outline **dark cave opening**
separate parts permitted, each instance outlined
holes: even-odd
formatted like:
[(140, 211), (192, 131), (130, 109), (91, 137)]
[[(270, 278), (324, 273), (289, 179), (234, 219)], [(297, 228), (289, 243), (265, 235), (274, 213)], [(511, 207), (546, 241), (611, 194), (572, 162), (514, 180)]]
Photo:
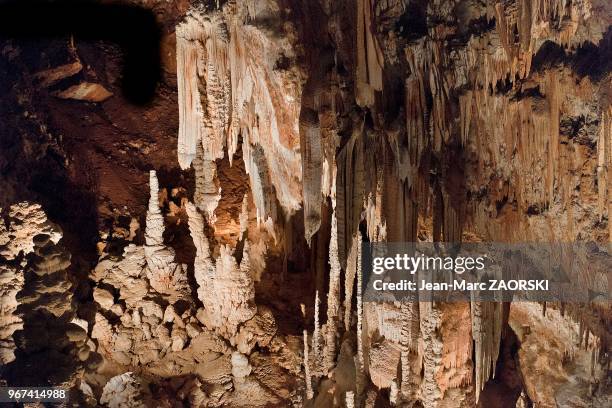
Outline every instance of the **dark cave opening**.
[(500, 348), (500, 352), (495, 369), (495, 376), (487, 381), (479, 397), (478, 407), (483, 408), (495, 407), (496, 408), (515, 408), (518, 399), (524, 387), (519, 368), (518, 355), (518, 351), (521, 346), (519, 339), (510, 326), (506, 325), (502, 337)]

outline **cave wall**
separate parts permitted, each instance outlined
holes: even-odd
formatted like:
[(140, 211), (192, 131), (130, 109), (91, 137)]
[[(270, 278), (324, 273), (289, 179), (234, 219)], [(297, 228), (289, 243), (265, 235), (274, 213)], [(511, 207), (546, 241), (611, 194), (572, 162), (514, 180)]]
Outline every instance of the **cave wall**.
[[(14, 86), (2, 85), (3, 110), (2, 181), (5, 227), (0, 236), (11, 236), (12, 204), (22, 200), (37, 201), (64, 232), (63, 243), (73, 256), (68, 271), (77, 306), (74, 312), (89, 336), (83, 349), (101, 358), (72, 380), (82, 400), (120, 407), (178, 403), (190, 406), (475, 406), (492, 400), (488, 389), (510, 341), (518, 341), (516, 383), (506, 404), (548, 404), (571, 397), (561, 389), (578, 378), (591, 386), (571, 388), (576, 400), (604, 406), (609, 394), (604, 382), (609, 364), (609, 305), (528, 305), (476, 302), (460, 304), (363, 302), (361, 296), (361, 242), (429, 241), (468, 242), (610, 242), (612, 114), (610, 79), (612, 6), (601, 0), (486, 0), (319, 0), (131, 2), (154, 12), (162, 27), (162, 77), (153, 103), (135, 107), (121, 95), (119, 65), (122, 53), (110, 44), (64, 39), (37, 46), (8, 39), (2, 45), (0, 68)], [(12, 360), (16, 346), (10, 338), (21, 323), (13, 315), (23, 283), (14, 253), (2, 254), (2, 295), (10, 306), (2, 309), (2, 359)], [(545, 388), (529, 371), (536, 369), (555, 379)], [(564, 326), (557, 334), (545, 331), (550, 322)]]

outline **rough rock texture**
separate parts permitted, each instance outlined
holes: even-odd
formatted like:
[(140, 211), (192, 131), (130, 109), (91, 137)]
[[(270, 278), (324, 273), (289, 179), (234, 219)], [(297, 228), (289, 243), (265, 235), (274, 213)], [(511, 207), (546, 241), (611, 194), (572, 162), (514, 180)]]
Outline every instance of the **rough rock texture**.
[(134, 408), (146, 407), (151, 406), (153, 402), (150, 397), (147, 399), (146, 392), (141, 383), (132, 373), (128, 372), (111, 378), (104, 387), (100, 401), (100, 403), (111, 408), (129, 407)]
[[(18, 292), (16, 298), (18, 304), (14, 313), (20, 317), (24, 325), (12, 335), (16, 344), (15, 359), (8, 368), (8, 378), (15, 384), (41, 385), (59, 384), (74, 385), (82, 374), (85, 364), (89, 363), (91, 367), (95, 367), (95, 357), (86, 343), (88, 334), (85, 329), (72, 321), (75, 316), (75, 305), (72, 301), (73, 294), (67, 274), (67, 270), (70, 265), (70, 254), (62, 247), (54, 243), (48, 234), (38, 234), (33, 237), (34, 251), (28, 258), (24, 273), (23, 289)], [(39, 361), (47, 361), (44, 366), (39, 365)]]
[(209, 329), (217, 331), (227, 338), (231, 338), (238, 333), (238, 326), (254, 317), (256, 313), (256, 308), (254, 302), (254, 290), (246, 244), (239, 266), (230, 248), (226, 246), (221, 247), (219, 257), (213, 261), (209, 248), (208, 239), (204, 234), (204, 220), (193, 204), (189, 203), (187, 207), (190, 232), (193, 238), (197, 253), (194, 265), (194, 273), (198, 288), (198, 297), (205, 307), (197, 316)]
[(537, 406), (608, 406), (612, 400), (605, 378), (606, 374), (601, 372), (607, 370), (597, 362), (602, 345), (602, 339), (595, 335), (588, 336), (588, 329), (583, 334), (579, 323), (566, 319), (559, 310), (543, 310), (541, 305), (530, 303), (522, 303), (514, 306), (510, 314), (510, 325), (517, 334), (521, 343), (521, 347), (518, 353), (520, 371), (525, 383), (525, 390), (531, 401)]
[(57, 98), (68, 99), (72, 99), (91, 102), (102, 102), (111, 97), (113, 94), (104, 88), (102, 85), (93, 83), (80, 83), (56, 94)]
[[(61, 234), (58, 228), (49, 222), (46, 215), (39, 205), (23, 202), (9, 207), (6, 215), (5, 222), (0, 225), (0, 356), (0, 363), (4, 365), (12, 362), (15, 358), (14, 353), (15, 347), (13, 333), (23, 327), (23, 320), (15, 313), (18, 305), (17, 294), (23, 289), (24, 281), (23, 268), (26, 262), (25, 257), (34, 250), (34, 237), (39, 234), (48, 234), (50, 242), (57, 243), (61, 238)], [(0, 214), (4, 212), (0, 207)]]
[[(301, 84), (301, 73), (297, 66), (285, 62), (295, 58), (296, 32), (290, 21), (281, 22), (286, 11), (274, 2), (231, 2), (216, 10), (208, 12), (205, 7), (193, 8), (177, 27), (177, 66), (180, 122), (178, 148), (178, 159), (182, 168), (188, 168), (193, 163), (197, 170), (201, 166), (202, 193), (205, 203), (214, 198), (215, 190), (213, 186), (216, 170), (213, 162), (227, 154), (230, 160), (236, 151), (240, 137), (243, 141), (244, 160), (258, 214), (265, 221), (269, 216), (276, 220), (276, 199), (289, 215), (300, 207), (301, 199), (299, 140), (297, 125)], [(203, 210), (214, 209), (214, 204), (195, 203)], [(277, 29), (282, 31), (281, 35), (272, 34)]]
[[(362, 241), (610, 242), (612, 114), (610, 80), (612, 6), (605, 0), (446, 0), (180, 1), (130, 1), (153, 12), (161, 26), (162, 77), (154, 102), (138, 108), (128, 103), (119, 88), (121, 51), (112, 45), (66, 39), (35, 44), (0, 38), (0, 121), (1, 171), (0, 274), (2, 359), (27, 361), (39, 347), (55, 364), (40, 375), (55, 384), (66, 381), (87, 405), (146, 406), (150, 396), (155, 406), (263, 407), (268, 406), (346, 407), (403, 406), (609, 406), (610, 304), (392, 303), (362, 302)], [(73, 262), (68, 268), (67, 251), (55, 245), (59, 237), (40, 209), (60, 224)], [(42, 332), (62, 329), (61, 340), (55, 347)], [(13, 204), (27, 200), (41, 202), (41, 208)]]

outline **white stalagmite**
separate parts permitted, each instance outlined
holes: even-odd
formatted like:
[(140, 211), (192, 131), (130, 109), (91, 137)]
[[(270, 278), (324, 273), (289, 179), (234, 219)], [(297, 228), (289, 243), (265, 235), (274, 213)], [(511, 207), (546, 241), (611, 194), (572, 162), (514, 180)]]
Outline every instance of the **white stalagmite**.
[(334, 212), (332, 216), (331, 234), (329, 255), (330, 273), (327, 310), (327, 317), (325, 339), (325, 350), (323, 358), (323, 363), (324, 371), (329, 371), (334, 367), (336, 355), (336, 338), (339, 314), (340, 302), (340, 280), (341, 268), (338, 256), (337, 221), (334, 207)]
[(346, 406), (348, 408), (354, 408), (355, 404), (355, 395), (353, 391), (348, 391), (345, 396)]
[(362, 288), (363, 282), (362, 259), (362, 255), (360, 250), (357, 257), (357, 277), (356, 300), (357, 324), (357, 351), (358, 373), (362, 375), (365, 374), (365, 368), (363, 346), (363, 309)]
[(156, 246), (163, 245), (164, 218), (159, 207), (159, 185), (155, 170), (151, 170), (149, 174), (149, 181), (150, 195), (146, 220), (145, 238), (147, 246)]
[(320, 322), (319, 318), (320, 308), (320, 298), (317, 290), (315, 294), (314, 317), (314, 329), (312, 339), (313, 361), (315, 365), (315, 370), (320, 371), (321, 358), (320, 347)]
[(394, 379), (391, 383), (390, 390), (389, 399), (392, 406), (396, 406), (398, 401), (398, 395), (399, 393), (397, 383)]
[[(305, 378), (306, 388), (306, 395), (308, 400), (312, 399), (314, 395), (312, 387), (312, 381), (310, 367), (310, 361), (308, 341), (308, 332), (304, 328), (303, 333), (304, 362), (303, 360)], [(301, 306), (302, 314), (305, 319), (306, 316), (305, 309), (305, 305), (303, 303)]]
[(401, 303), (400, 310), (402, 323), (401, 330), (401, 338), (400, 342), (401, 350), (401, 381), (399, 390), (404, 401), (409, 401), (413, 399), (416, 391), (415, 382), (415, 374), (411, 368), (413, 355), (418, 352), (418, 340), (420, 332), (419, 321), (419, 303), (405, 301)]
[(164, 228), (164, 218), (159, 206), (159, 185), (155, 170), (151, 170), (149, 183), (150, 191), (150, 195), (146, 220), (144, 253), (147, 264), (146, 273), (150, 284), (158, 293), (170, 296), (174, 298), (181, 293), (187, 293), (190, 291), (185, 270), (182, 265), (175, 263), (175, 252), (173, 248), (164, 245), (163, 238)]
[(357, 231), (353, 239), (352, 245), (348, 255), (345, 282), (344, 314), (344, 324), (347, 331), (350, 329), (351, 314), (351, 310), (353, 294), (353, 286), (354, 288), (358, 264), (358, 260), (361, 255), (361, 232)]
[(257, 310), (254, 301), (254, 283), (251, 276), (247, 242), (245, 245), (241, 262), (239, 266), (230, 246), (221, 246), (219, 257), (212, 261), (207, 237), (204, 233), (205, 220), (192, 203), (187, 203), (186, 207), (189, 220), (189, 229), (196, 248), (196, 258), (194, 262), (194, 273), (198, 288), (198, 297), (204, 305), (204, 313), (198, 318), (209, 328), (215, 330), (228, 339), (232, 339), (237, 333), (238, 326), (252, 318)]

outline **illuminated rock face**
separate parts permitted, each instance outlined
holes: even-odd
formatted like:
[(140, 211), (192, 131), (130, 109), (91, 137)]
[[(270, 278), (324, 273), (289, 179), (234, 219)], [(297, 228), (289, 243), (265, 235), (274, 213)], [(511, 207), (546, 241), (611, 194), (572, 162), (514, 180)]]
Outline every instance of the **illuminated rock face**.
[[(13, 335), (15, 331), (23, 328), (23, 322), (21, 318), (16, 312), (18, 305), (17, 294), (23, 289), (24, 277), (25, 256), (32, 253), (35, 247), (34, 237), (39, 234), (48, 234), (48, 240), (56, 244), (61, 238), (61, 233), (58, 227), (48, 221), (47, 217), (40, 205), (24, 202), (9, 206), (6, 221), (0, 225), (0, 335), (0, 363), (5, 364), (12, 362), (15, 358), (14, 352), (15, 346)], [(0, 208), (0, 213), (4, 212)]]
[[(112, 209), (119, 191), (142, 188), (132, 222), (116, 249), (105, 231), (98, 258), (66, 269), (68, 251), (79, 257), (78, 249), (55, 247), (61, 236), (38, 205), (19, 204), (0, 211), (0, 363), (14, 362), (16, 349), (25, 355), (46, 341), (34, 342), (40, 327), (25, 327), (19, 309), (50, 314), (66, 332), (65, 351), (96, 373), (58, 368), (55, 379), (67, 373), (79, 377), (81, 393), (106, 406), (380, 406), (471, 407), (500, 401), (509, 406), (551, 405), (558, 402), (607, 407), (609, 398), (603, 385), (609, 360), (609, 308), (601, 306), (484, 303), (371, 303), (362, 299), (362, 242), (429, 241), (610, 241), (612, 117), (610, 98), (610, 2), (601, 0), (483, 0), (316, 0), (304, 2), (222, 1), (134, 2), (157, 9), (176, 7), (172, 17), (161, 14), (169, 44), (176, 39), (176, 80), (161, 84), (165, 102), (178, 105), (176, 126), (162, 129), (166, 143), (112, 143), (93, 146), (121, 158), (135, 148), (139, 156), (129, 164), (142, 186), (114, 183), (98, 192)], [(96, 108), (113, 112), (109, 136), (133, 125), (134, 117), (123, 116), (119, 93), (84, 82), (63, 92), (65, 98), (107, 101)], [(45, 88), (92, 69), (84, 58), (32, 71)], [(73, 316), (71, 283), (79, 284), (78, 317)], [(84, 164), (88, 160), (77, 151), (61, 159)], [(44, 233), (48, 242), (35, 249), (33, 236)], [(516, 333), (515, 354), (509, 353), (510, 332)], [(17, 59), (14, 49), (0, 47), (3, 53)], [(52, 112), (63, 121), (62, 108), (54, 105)], [(37, 273), (55, 275), (41, 284)], [(513, 392), (499, 395), (500, 382)], [(69, 224), (71, 215), (55, 209)], [(151, 151), (158, 161), (144, 161)]]
[[(610, 205), (608, 176), (610, 133), (609, 68), (585, 68), (589, 58), (605, 65), (611, 8), (602, 2), (521, 1), (497, 2), (442, 1), (438, 2), (401, 1), (376, 2), (366, 1), (320, 2), (313, 8), (287, 18), (298, 26), (317, 21), (317, 30), (297, 30), (299, 41), (291, 44), (303, 63), (304, 82), (297, 82), (299, 106), (291, 110), (300, 136), (301, 179), (282, 178), (280, 189), (301, 191), (305, 236), (322, 270), (329, 271), (325, 325), (320, 328), (316, 314), (313, 336), (306, 335), (308, 382), (331, 388), (330, 382), (321, 382), (321, 376), (341, 368), (341, 338), (347, 333), (356, 337), (356, 401), (367, 401), (371, 392), (359, 376), (368, 376), (377, 387), (392, 389), (396, 400), (433, 406), (476, 404), (494, 373), (509, 312), (500, 304), (475, 302), (469, 305), (367, 305), (354, 320), (351, 311), (355, 273), (357, 236), (366, 235), (370, 241), (462, 240), (519, 241), (571, 241), (588, 237), (601, 242), (609, 241), (610, 231), (607, 221)], [(239, 16), (244, 6), (231, 2), (217, 11), (193, 11), (179, 28), (198, 27), (202, 42), (190, 40), (179, 31), (178, 38), (186, 45), (206, 44), (202, 65), (221, 64), (197, 77), (178, 73), (196, 84), (206, 74), (211, 84), (216, 83), (209, 73), (229, 72), (232, 100), (253, 88), (235, 68), (233, 56), (263, 55), (260, 42), (233, 42), (244, 32), (268, 32), (257, 17), (275, 18), (273, 1), (244, 7), (252, 19), (236, 30), (231, 17)], [(273, 163), (285, 160), (273, 144), (263, 143), (245, 153), (254, 203), (265, 220), (274, 192), (284, 212), (291, 208), (280, 195)], [(203, 101), (202, 115), (184, 126), (219, 121), (207, 135), (216, 135), (209, 148), (224, 144), (231, 155), (235, 131), (232, 113), (269, 101), (264, 94), (255, 95), (253, 104), (243, 104), (227, 113), (226, 94), (213, 90), (197, 99)], [(240, 57), (240, 64), (261, 75), (272, 64)], [(239, 128), (242, 138), (250, 138), (257, 126), (253, 122)], [(294, 106), (271, 99), (271, 109), (278, 112)], [(179, 157), (184, 140), (204, 140), (202, 135), (179, 140)], [(269, 85), (267, 90), (284, 89), (284, 81)], [(339, 378), (331, 376), (340, 393)], [(273, 44), (283, 47), (285, 37)], [(340, 282), (345, 282), (343, 303)], [(266, 189), (269, 179), (276, 190)]]
[(185, 169), (193, 165), (196, 170), (196, 185), (201, 192), (198, 207), (210, 214), (215, 210), (217, 193), (215, 161), (227, 154), (231, 162), (241, 137), (245, 163), (250, 182), (254, 201), (261, 218), (276, 217), (276, 199), (285, 212), (291, 214), (301, 206), (301, 175), (298, 126), (299, 101), (302, 74), (298, 66), (281, 67), (282, 60), (295, 58), (295, 30), (288, 21), (284, 24), (282, 37), (272, 36), (265, 26), (245, 25), (245, 21), (256, 20), (259, 15), (280, 20), (282, 11), (275, 2), (260, 2), (252, 7), (242, 2), (233, 2), (218, 10), (206, 13), (203, 9), (192, 9), (176, 28), (177, 44), (177, 68), (180, 124), (178, 146), (178, 158), (180, 166)]

